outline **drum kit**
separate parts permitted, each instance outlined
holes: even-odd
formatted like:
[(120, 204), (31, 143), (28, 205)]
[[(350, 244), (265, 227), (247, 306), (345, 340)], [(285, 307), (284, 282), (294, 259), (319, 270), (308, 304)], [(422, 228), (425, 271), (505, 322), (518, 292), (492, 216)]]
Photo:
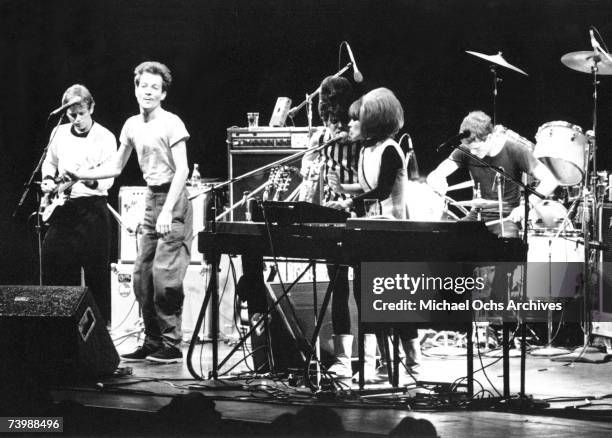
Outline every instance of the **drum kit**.
[[(606, 53), (597, 49), (598, 45), (591, 51), (580, 51), (568, 53), (561, 57), (561, 63), (572, 70), (593, 75), (593, 129), (585, 132), (580, 126), (563, 121), (553, 121), (542, 124), (537, 130), (534, 143), (514, 132), (500, 125), (495, 125), (495, 129), (514, 141), (524, 145), (543, 163), (549, 168), (565, 192), (563, 199), (555, 200), (546, 200), (539, 206), (538, 211), (530, 213), (528, 228), (529, 234), (534, 242), (539, 242), (544, 235), (552, 235), (556, 239), (571, 239), (575, 241), (578, 236), (582, 242), (588, 242), (592, 236), (584, 235), (597, 232), (588, 223), (594, 216), (595, 208), (604, 201), (611, 199), (612, 180), (607, 171), (592, 172), (596, 167), (596, 150), (595, 137), (597, 118), (597, 75), (612, 75), (612, 58)], [(428, 216), (428, 220), (437, 220), (447, 215), (449, 205), (453, 205), (462, 212), (469, 208), (477, 210), (499, 207), (499, 201), (483, 199), (476, 194), (473, 199), (465, 201), (454, 201), (452, 198), (435, 193), (436, 203), (443, 202), (444, 207), (442, 215), (437, 217)], [(500, 81), (497, 72), (499, 66), (522, 75), (529, 76), (525, 71), (507, 61), (499, 51), (495, 56), (472, 51), (465, 52), (488, 62), (494, 77), (493, 102), (493, 119), (495, 124), (497, 85)], [(473, 182), (469, 181), (448, 187), (447, 192), (473, 186)], [(438, 213), (439, 209), (433, 209), (432, 213)], [(500, 221), (491, 221), (488, 225)]]
[[(491, 55), (468, 51), (467, 53), (489, 62), (494, 76), (493, 105), (493, 118), (496, 129), (504, 129), (506, 135), (523, 144), (533, 152), (534, 156), (548, 167), (558, 181), (566, 195), (557, 200), (547, 199), (538, 206), (537, 210), (530, 213), (528, 224), (528, 261), (533, 268), (536, 264), (530, 262), (548, 262), (550, 271), (554, 262), (563, 262), (581, 266), (585, 275), (576, 280), (582, 283), (582, 278), (590, 278), (591, 263), (584, 263), (595, 259), (596, 239), (603, 235), (593, 219), (602, 202), (611, 200), (612, 179), (607, 171), (597, 171), (596, 149), (598, 75), (612, 75), (612, 57), (602, 50), (597, 42), (593, 44), (593, 51), (580, 51), (568, 53), (561, 57), (561, 63), (572, 70), (592, 75), (593, 97), (592, 129), (585, 131), (579, 126), (563, 121), (553, 121), (542, 124), (537, 130), (534, 144), (513, 132), (495, 124), (497, 85), (499, 81), (495, 67), (500, 66), (523, 75), (528, 75), (525, 71), (507, 62), (500, 53)], [(476, 193), (473, 200), (459, 202), (449, 201), (456, 205), (473, 209), (494, 208), (499, 205), (497, 201), (481, 199)], [(528, 283), (526, 293), (529, 298), (536, 296), (549, 295), (548, 299), (552, 299), (551, 290), (560, 280), (551, 276), (547, 293), (542, 294), (542, 283)], [(549, 331), (548, 346), (535, 355), (556, 355), (565, 352), (551, 347), (551, 315), (548, 319)], [(588, 321), (587, 289), (583, 289), (584, 309), (584, 321)], [(469, 183), (460, 183), (457, 188), (469, 187)], [(587, 339), (588, 329), (585, 329), (585, 343)]]

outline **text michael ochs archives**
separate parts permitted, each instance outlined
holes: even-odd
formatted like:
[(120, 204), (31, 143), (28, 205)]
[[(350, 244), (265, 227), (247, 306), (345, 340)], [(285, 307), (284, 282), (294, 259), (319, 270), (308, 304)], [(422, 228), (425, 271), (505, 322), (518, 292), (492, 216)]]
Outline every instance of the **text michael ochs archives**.
[[(368, 323), (405, 322), (467, 322), (480, 317), (486, 318), (495, 317), (511, 320), (527, 315), (532, 319), (545, 321), (548, 311), (562, 311), (566, 303), (575, 296), (575, 291), (581, 278), (579, 267), (566, 262), (555, 266), (556, 277), (551, 281), (551, 267), (544, 263), (521, 264), (505, 262), (478, 263), (430, 262), (373, 262), (361, 264), (361, 293), (362, 322)], [(531, 278), (529, 284), (522, 278)]]

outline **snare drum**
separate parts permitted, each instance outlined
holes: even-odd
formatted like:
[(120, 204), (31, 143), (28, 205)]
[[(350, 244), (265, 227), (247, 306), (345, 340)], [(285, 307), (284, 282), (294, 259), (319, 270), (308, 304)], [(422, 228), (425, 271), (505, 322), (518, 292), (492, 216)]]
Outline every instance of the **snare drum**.
[(410, 220), (423, 221), (437, 221), (441, 219), (443, 215), (445, 207), (445, 199), (435, 192), (432, 187), (425, 183), (421, 183), (414, 181), (408, 181), (407, 197), (407, 201), (408, 216)]
[[(537, 211), (535, 208), (531, 210), (529, 219), (530, 223), (530, 228), (534, 230), (556, 230), (563, 225), (563, 222), (569, 212), (561, 203), (551, 200), (545, 200), (537, 206)], [(568, 220), (564, 229), (565, 230), (570, 231), (574, 229), (572, 222)]]
[(562, 121), (555, 121), (546, 123), (539, 127), (536, 136), (536, 144), (534, 152), (535, 157), (547, 165), (562, 186), (570, 186), (579, 184), (582, 180), (584, 174), (585, 162), (585, 156), (588, 150), (588, 144), (586, 136), (584, 135), (581, 127)]

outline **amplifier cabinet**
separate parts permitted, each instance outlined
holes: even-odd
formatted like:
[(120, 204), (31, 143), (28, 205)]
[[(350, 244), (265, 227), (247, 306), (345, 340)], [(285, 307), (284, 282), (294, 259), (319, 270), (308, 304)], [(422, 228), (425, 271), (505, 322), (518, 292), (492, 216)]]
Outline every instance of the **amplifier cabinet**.
[[(307, 127), (291, 127), (273, 128), (269, 127), (255, 128), (234, 128), (227, 128), (228, 175), (230, 179), (279, 160), (306, 149), (309, 143), (309, 132)], [(270, 172), (266, 171), (230, 185), (229, 190), (229, 198), (232, 205), (242, 199), (245, 191), (250, 193), (268, 181)], [(283, 200), (296, 189), (301, 181), (301, 176), (297, 172), (290, 174), (290, 181), (287, 190), (279, 200)], [(229, 220), (246, 221), (246, 208), (242, 206), (232, 212)], [(301, 166), (301, 157), (286, 165), (296, 167), (297, 171)], [(263, 193), (261, 191), (257, 196), (261, 198)], [(322, 128), (313, 128), (317, 130)]]
[[(118, 201), (119, 205), (118, 211), (126, 225), (134, 229), (138, 223), (141, 223), (144, 217), (145, 203), (145, 198), (147, 190), (146, 186), (125, 186), (120, 188)], [(193, 211), (193, 231), (194, 237), (191, 249), (191, 263), (202, 263), (202, 254), (198, 253), (197, 242), (197, 236), (198, 232), (203, 230), (205, 222), (205, 208), (209, 194), (204, 194), (191, 200)], [(133, 263), (137, 255), (137, 240), (135, 234), (129, 233), (123, 225), (119, 231), (119, 258), (120, 262)], [(195, 193), (195, 189), (191, 187), (187, 187), (190, 194)]]
[(227, 129), (227, 137), (228, 149), (233, 150), (253, 150), (270, 149), (274, 150), (283, 149), (304, 149), (308, 147), (309, 132), (307, 127), (270, 127), (248, 128), (231, 127)]
[[(130, 331), (139, 325), (139, 306), (133, 290), (133, 263), (120, 263), (113, 266), (111, 276), (111, 325), (114, 332), (118, 334), (124, 331)], [(189, 265), (183, 284), (185, 297), (183, 302), (182, 327), (184, 340), (191, 339), (205, 296), (205, 289), (210, 277), (210, 265)], [(227, 338), (236, 336), (236, 325), (234, 321), (234, 306), (235, 286), (228, 256), (223, 255), (219, 269), (219, 295), (220, 299), (219, 312), (219, 330), (221, 338)], [(211, 314), (210, 305), (199, 337), (211, 338)], [(235, 268), (237, 277), (240, 278), (242, 271), (242, 265), (239, 257), (233, 257), (232, 262)]]

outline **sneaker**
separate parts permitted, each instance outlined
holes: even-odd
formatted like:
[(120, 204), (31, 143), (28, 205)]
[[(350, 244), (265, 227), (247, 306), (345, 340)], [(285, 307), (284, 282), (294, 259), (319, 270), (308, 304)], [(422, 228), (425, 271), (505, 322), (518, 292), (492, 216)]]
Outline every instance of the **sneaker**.
[(121, 356), (122, 359), (127, 362), (132, 361), (139, 361), (144, 360), (150, 355), (154, 353), (160, 349), (149, 345), (145, 345), (138, 347), (134, 352), (122, 355)]
[(182, 362), (183, 358), (181, 350), (175, 347), (169, 346), (164, 346), (152, 354), (149, 354), (146, 358), (147, 360), (160, 363), (173, 363)]

